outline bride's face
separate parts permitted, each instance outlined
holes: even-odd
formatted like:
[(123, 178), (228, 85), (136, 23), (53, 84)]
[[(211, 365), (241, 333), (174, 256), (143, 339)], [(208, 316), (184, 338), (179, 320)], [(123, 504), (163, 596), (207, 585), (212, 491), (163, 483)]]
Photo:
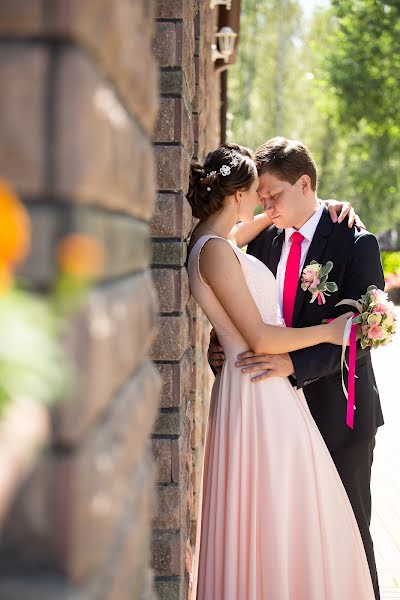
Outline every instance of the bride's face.
[(254, 212), (258, 204), (260, 204), (260, 199), (258, 193), (259, 180), (257, 175), (256, 179), (248, 190), (242, 192), (242, 196), (240, 204), (239, 217), (239, 221), (252, 221), (254, 218)]

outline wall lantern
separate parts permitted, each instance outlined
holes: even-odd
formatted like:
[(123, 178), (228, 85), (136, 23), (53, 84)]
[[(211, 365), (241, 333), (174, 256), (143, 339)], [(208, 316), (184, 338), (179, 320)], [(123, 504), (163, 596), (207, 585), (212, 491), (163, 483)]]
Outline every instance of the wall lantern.
[(223, 59), (227, 63), (234, 50), (235, 42), (237, 35), (232, 29), (231, 27), (226, 26), (223, 27), (215, 34), (218, 41), (219, 51), (216, 44), (212, 44), (212, 59), (214, 63), (218, 59)]
[(218, 5), (222, 5), (226, 7), (226, 10), (231, 10), (232, 0), (210, 0), (210, 8), (212, 9), (216, 7)]

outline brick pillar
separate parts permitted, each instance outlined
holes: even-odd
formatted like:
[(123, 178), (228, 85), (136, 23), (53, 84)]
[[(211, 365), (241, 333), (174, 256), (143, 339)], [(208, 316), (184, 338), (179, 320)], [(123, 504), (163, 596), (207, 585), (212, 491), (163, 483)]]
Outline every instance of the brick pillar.
[(211, 61), (211, 39), (217, 12), (209, 9), (208, 2), (197, 3), (192, 0), (158, 0), (156, 13), (155, 53), (160, 65), (161, 105), (154, 138), (157, 162), (159, 192), (152, 224), (153, 246), (153, 276), (158, 291), (161, 314), (160, 332), (152, 350), (152, 357), (162, 377), (161, 411), (153, 434), (153, 449), (158, 467), (158, 512), (153, 525), (153, 565), (156, 577), (156, 588), (161, 600), (182, 600), (190, 597), (189, 576), (196, 523), (197, 506), (193, 504), (193, 485), (198, 490), (201, 461), (210, 390), (210, 373), (207, 363), (205, 350), (208, 345), (209, 324), (201, 311), (190, 298), (186, 268), (187, 240), (193, 223), (190, 208), (185, 198), (188, 184), (189, 166), (193, 156), (201, 156), (217, 145), (219, 116), (218, 109), (218, 79)]
[(195, 9), (192, 0), (174, 0), (170, 2), (159, 0), (156, 5), (155, 53), (160, 66), (161, 96), (160, 111), (154, 137), (159, 191), (152, 227), (153, 243), (153, 275), (158, 292), (161, 315), (159, 334), (152, 350), (152, 356), (162, 378), (161, 410), (154, 430), (153, 448), (158, 466), (158, 512), (153, 525), (153, 565), (156, 577), (156, 589), (161, 599), (180, 600), (187, 597), (188, 587), (189, 516), (192, 498), (190, 477), (191, 468), (190, 436), (193, 417), (189, 398), (191, 363), (190, 329), (191, 317), (188, 310), (189, 292), (187, 273), (184, 267), (186, 256), (186, 241), (192, 225), (191, 212), (184, 195), (187, 189), (190, 162), (193, 152), (192, 108), (191, 103), (195, 92), (194, 43), (193, 21)]
[[(202, 3), (195, 20), (195, 51), (196, 73), (196, 90), (193, 106), (193, 113), (195, 157), (203, 160), (207, 152), (217, 147), (219, 143), (219, 78), (211, 58), (211, 49), (218, 11), (209, 9), (208, 3)], [(207, 354), (209, 339), (210, 325), (202, 310), (192, 299), (190, 303), (192, 319), (192, 339), (193, 361), (190, 398), (193, 405), (193, 412), (194, 416), (191, 443), (193, 458), (192, 482), (193, 488), (193, 508), (191, 514), (191, 543), (194, 550), (196, 536), (197, 522), (199, 511), (199, 497), (204, 444), (208, 414), (211, 387), (214, 377), (208, 365)]]
[[(157, 303), (149, 270), (150, 257), (149, 226), (155, 189), (155, 175), (151, 134), (158, 106), (157, 71), (151, 48), (153, 36), (153, 2), (124, 0), (32, 0), (28, 2), (1, 1), (0, 5), (0, 173), (11, 181), (30, 209), (33, 225), (33, 247), (22, 273), (43, 288), (53, 275), (54, 245), (65, 232), (77, 230), (92, 234), (104, 244), (108, 261), (103, 279), (90, 295), (85, 309), (69, 330), (68, 346), (77, 368), (78, 380), (74, 393), (53, 412), (53, 444), (41, 458), (14, 502), (0, 540), (0, 597), (5, 600), (52, 600), (63, 597), (72, 600), (126, 600), (154, 598), (149, 560), (150, 527), (154, 504), (154, 472), (148, 440), (158, 411), (159, 377), (147, 356), (155, 333)], [(162, 320), (163, 339), (173, 340), (174, 352), (170, 371), (163, 373), (165, 408), (168, 384), (184, 386), (184, 367), (189, 374), (189, 318), (183, 310), (187, 296), (184, 276), (177, 268), (159, 273), (159, 281), (175, 293), (160, 310), (173, 315), (169, 321)], [(172, 432), (181, 431), (180, 410), (175, 407), (156, 427), (167, 432), (173, 452), (178, 453), (179, 437)], [(178, 238), (165, 260), (161, 243), (159, 259), (182, 265), (184, 249)], [(160, 360), (172, 358), (166, 343), (157, 345)], [(167, 206), (171, 197), (166, 193), (161, 200)], [(181, 329), (180, 343), (175, 343), (175, 333)], [(187, 218), (182, 223), (182, 232), (188, 232)], [(180, 476), (174, 460), (174, 481)], [(182, 171), (187, 168), (181, 150)], [(171, 392), (172, 407), (177, 394)]]

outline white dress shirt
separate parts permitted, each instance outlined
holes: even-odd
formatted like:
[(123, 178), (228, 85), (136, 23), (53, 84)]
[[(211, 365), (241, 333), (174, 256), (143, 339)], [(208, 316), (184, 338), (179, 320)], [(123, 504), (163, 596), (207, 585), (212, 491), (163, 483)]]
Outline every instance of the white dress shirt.
[[(298, 231), (304, 236), (301, 247), (301, 255), (299, 271), (299, 277), (302, 272), (307, 254), (317, 227), (321, 218), (324, 209), (324, 205), (321, 205), (318, 209), (302, 227)], [(281, 313), (283, 314), (283, 291), (286, 266), (290, 249), (292, 242), (290, 239), (291, 235), (297, 230), (293, 228), (287, 228), (285, 231), (285, 239), (283, 243), (280, 260), (277, 269), (277, 273), (276, 277), (278, 285), (278, 296)]]

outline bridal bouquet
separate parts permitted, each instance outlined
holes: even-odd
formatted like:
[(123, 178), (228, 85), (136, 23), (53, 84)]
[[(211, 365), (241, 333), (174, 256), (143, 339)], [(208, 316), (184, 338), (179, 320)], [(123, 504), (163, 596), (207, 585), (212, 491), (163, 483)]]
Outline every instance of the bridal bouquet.
[[(355, 394), (356, 364), (356, 341), (359, 336), (362, 348), (375, 348), (388, 344), (396, 330), (397, 322), (397, 316), (393, 302), (388, 300), (387, 294), (373, 285), (369, 287), (366, 292), (359, 300), (344, 299), (335, 306), (350, 305), (357, 309), (359, 314), (349, 319), (344, 330), (341, 360), (342, 387), (347, 403), (346, 423), (350, 428), (354, 428)], [(348, 384), (346, 389), (344, 378), (344, 365), (348, 371)], [(349, 360), (347, 365), (346, 358), (346, 349), (349, 342)]]
[(368, 347), (373, 348), (386, 345), (392, 341), (392, 336), (396, 332), (397, 322), (397, 317), (395, 307), (392, 301), (388, 301), (388, 294), (374, 286), (370, 286), (365, 294), (357, 301), (346, 299), (337, 304), (342, 305), (347, 304), (355, 307), (360, 314), (352, 319), (352, 325), (358, 325), (357, 332), (363, 349)]

